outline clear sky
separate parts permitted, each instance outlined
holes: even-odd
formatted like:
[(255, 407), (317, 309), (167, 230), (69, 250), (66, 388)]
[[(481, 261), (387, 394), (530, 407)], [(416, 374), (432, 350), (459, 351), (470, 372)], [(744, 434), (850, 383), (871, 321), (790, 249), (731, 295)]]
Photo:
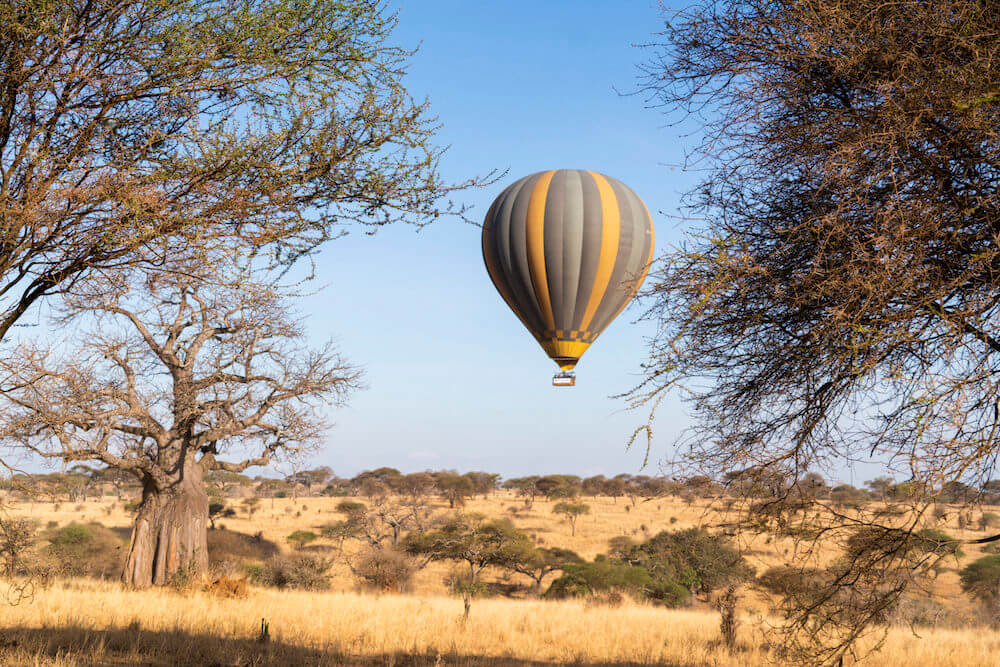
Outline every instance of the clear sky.
[[(627, 413), (623, 402), (610, 396), (629, 389), (637, 379), (651, 325), (637, 321), (642, 305), (627, 308), (590, 349), (577, 368), (576, 388), (553, 388), (550, 383), (555, 367), (496, 293), (482, 264), (479, 227), (444, 219), (420, 231), (404, 226), (388, 227), (369, 237), (362, 229), (328, 245), (317, 257), (318, 281), (327, 287), (307, 301), (308, 326), (317, 339), (333, 336), (344, 354), (365, 369), (367, 387), (335, 414), (328, 445), (316, 459), (342, 476), (385, 464), (406, 471), (445, 468), (498, 472), (505, 476), (550, 472), (583, 474), (639, 472), (645, 447), (625, 451), (630, 433), (647, 417), (645, 412)], [(412, 64), (407, 87), (418, 98), (428, 97), (443, 126), (438, 140), (450, 146), (441, 169), (455, 182), (497, 168), (510, 173), (494, 186), (462, 195), (479, 221), (501, 189), (521, 176), (551, 168), (588, 168), (616, 177), (638, 193), (653, 214), (658, 252), (677, 239), (679, 196), (693, 180), (670, 165), (678, 163), (690, 142), (638, 97), (618, 94), (635, 88), (638, 63), (649, 55), (637, 46), (662, 26), (657, 3), (646, 0), (470, 2), (466, 0), (404, 0), (397, 3), (400, 12), (396, 43), (421, 47)], [(676, 400), (660, 410), (649, 473), (686, 420)]]

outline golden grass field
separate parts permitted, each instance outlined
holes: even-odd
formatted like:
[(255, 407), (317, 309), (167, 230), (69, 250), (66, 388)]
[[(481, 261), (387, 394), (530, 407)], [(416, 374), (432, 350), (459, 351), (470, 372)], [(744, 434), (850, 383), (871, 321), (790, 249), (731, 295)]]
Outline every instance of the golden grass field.
[[(253, 588), (244, 599), (221, 598), (199, 590), (181, 593), (171, 590), (127, 591), (115, 583), (67, 579), (37, 593), (33, 601), (4, 609), (0, 622), (0, 660), (5, 664), (58, 665), (205, 664), (455, 664), (502, 665), (526, 663), (714, 665), (774, 665), (760, 622), (767, 611), (764, 599), (748, 591), (744, 597), (739, 653), (731, 656), (720, 644), (718, 616), (707, 604), (676, 611), (628, 600), (619, 607), (583, 601), (546, 601), (530, 599), (476, 599), (467, 622), (462, 619), (462, 600), (449, 596), (442, 578), (453, 566), (434, 563), (417, 574), (410, 594), (381, 595), (360, 591), (346, 568), (336, 570), (332, 591), (319, 593)], [(585, 499), (592, 511), (578, 522), (575, 537), (551, 510), (552, 503), (537, 499), (529, 512), (515, 496), (502, 491), (487, 499), (472, 499), (465, 509), (493, 516), (507, 516), (545, 545), (568, 547), (589, 558), (606, 551), (608, 538), (624, 534), (638, 538), (665, 530), (720, 522), (721, 515), (705, 506), (668, 498), (640, 502), (628, 511), (625, 499)], [(877, 665), (934, 666), (1000, 665), (1000, 633), (979, 627), (966, 629), (891, 628), (885, 647), (869, 662)], [(228, 530), (262, 534), (290, 550), (284, 536), (298, 529), (312, 529), (338, 518), (334, 508), (341, 498), (264, 499), (252, 519), (233, 501), (239, 516), (222, 520)], [(95, 521), (114, 527), (130, 525), (120, 502), (106, 499), (75, 504), (27, 503), (7, 505), (10, 515), (31, 516), (44, 524)], [(970, 610), (971, 605), (959, 590), (956, 567), (941, 573), (932, 596), (951, 607)], [(759, 572), (780, 562), (790, 541), (750, 542), (748, 557)], [(262, 617), (270, 623), (270, 643), (256, 643)], [(952, 535), (974, 537), (982, 534), (947, 526)], [(977, 549), (969, 548), (962, 565), (980, 556)], [(511, 506), (522, 508), (516, 517), (508, 513)]]

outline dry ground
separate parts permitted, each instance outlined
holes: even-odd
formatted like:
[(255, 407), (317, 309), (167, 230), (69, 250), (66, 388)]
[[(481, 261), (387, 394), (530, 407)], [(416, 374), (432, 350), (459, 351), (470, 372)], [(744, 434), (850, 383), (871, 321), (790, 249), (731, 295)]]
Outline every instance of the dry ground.
[[(63, 581), (37, 595), (32, 602), (4, 610), (0, 623), (0, 662), (7, 664), (79, 665), (172, 664), (453, 664), (506, 665), (535, 661), (546, 663), (712, 665), (774, 664), (758, 622), (767, 609), (762, 597), (746, 593), (739, 654), (730, 657), (719, 645), (718, 616), (706, 606), (674, 611), (629, 601), (618, 608), (583, 602), (498, 599), (475, 601), (469, 621), (462, 622), (462, 601), (448, 595), (442, 578), (453, 566), (433, 564), (418, 574), (409, 595), (378, 595), (360, 591), (345, 567), (337, 570), (331, 593), (315, 593), (254, 589), (246, 599), (222, 599), (200, 592), (181, 594), (168, 590), (130, 592), (114, 584), (82, 580)], [(665, 530), (720, 523), (725, 517), (704, 505), (666, 498), (630, 505), (626, 499), (586, 499), (592, 513), (580, 519), (573, 537), (568, 525), (552, 513), (552, 503), (537, 499), (529, 511), (517, 497), (503, 492), (488, 499), (475, 499), (464, 509), (492, 516), (506, 515), (543, 545), (568, 547), (589, 558), (606, 551), (608, 538), (624, 534), (638, 539)], [(976, 629), (894, 629), (872, 665), (1000, 665), (1000, 633)], [(298, 529), (312, 529), (339, 518), (335, 508), (342, 498), (263, 499), (252, 519), (236, 500), (237, 517), (220, 520), (229, 531), (257, 532), (289, 549), (285, 536)], [(111, 526), (128, 526), (130, 518), (120, 502), (109, 498), (97, 501), (7, 505), (10, 514), (33, 517), (44, 524), (95, 521)], [(977, 548), (968, 548), (962, 562), (939, 576), (933, 597), (949, 607), (968, 614), (973, 609), (958, 587), (957, 568), (980, 556)], [(750, 561), (760, 571), (780, 562), (792, 542), (761, 538), (748, 544)], [(262, 617), (270, 621), (270, 643), (255, 642)], [(953, 535), (975, 537), (983, 534), (942, 525)]]

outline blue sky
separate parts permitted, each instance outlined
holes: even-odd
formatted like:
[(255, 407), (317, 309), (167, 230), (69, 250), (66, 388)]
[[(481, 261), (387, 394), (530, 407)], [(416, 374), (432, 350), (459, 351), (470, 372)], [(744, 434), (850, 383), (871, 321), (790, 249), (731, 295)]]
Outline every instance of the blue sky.
[[(647, 416), (645, 412), (627, 413), (623, 402), (610, 396), (629, 389), (637, 380), (650, 325), (637, 321), (642, 306), (627, 308), (592, 347), (577, 368), (578, 385), (571, 389), (551, 387), (550, 378), (556, 369), (496, 293), (482, 264), (479, 227), (445, 219), (420, 231), (405, 226), (387, 227), (370, 237), (360, 230), (328, 245), (317, 257), (318, 281), (327, 286), (305, 303), (309, 329), (318, 340), (332, 335), (347, 358), (364, 367), (368, 387), (332, 416), (336, 423), (316, 464), (330, 465), (341, 476), (384, 464), (409, 471), (431, 468), (483, 469), (509, 476), (546, 472), (599, 473), (640, 472), (645, 447), (625, 451), (629, 435)], [(679, 163), (689, 142), (657, 112), (645, 108), (641, 97), (619, 95), (636, 87), (637, 64), (647, 56), (640, 47), (660, 26), (658, 5), (642, 0), (631, 2), (510, 1), (498, 3), (421, 0), (397, 3), (401, 15), (395, 42), (421, 50), (413, 59), (407, 86), (416, 98), (428, 97), (443, 126), (438, 141), (449, 146), (441, 170), (455, 182), (497, 168), (510, 173), (493, 187), (463, 194), (478, 220), (505, 185), (522, 176), (550, 168), (585, 168), (612, 175), (636, 190), (653, 214), (659, 252), (678, 239), (679, 195), (691, 185), (692, 177), (669, 165)], [(686, 419), (676, 400), (661, 408), (649, 470), (653, 472)]]

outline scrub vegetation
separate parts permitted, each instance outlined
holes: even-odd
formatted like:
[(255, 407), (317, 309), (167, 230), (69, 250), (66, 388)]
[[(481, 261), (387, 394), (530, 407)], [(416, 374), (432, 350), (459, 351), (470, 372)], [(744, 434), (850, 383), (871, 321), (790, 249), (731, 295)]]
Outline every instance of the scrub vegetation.
[[(118, 582), (139, 487), (134, 482), (111, 484), (104, 469), (17, 479), (5, 484), (4, 564), (8, 585), (34, 578), (28, 595), (5, 613), (0, 661), (64, 665), (122, 661), (293, 664), (357, 663), (413, 660), (415, 664), (517, 664), (523, 660), (698, 665), (769, 665), (785, 655), (768, 628), (788, 602), (814, 594), (843, 558), (861, 558), (872, 536), (862, 530), (845, 549), (830, 544), (810, 571), (789, 563), (805, 526), (763, 522), (755, 528), (738, 524), (731, 489), (699, 478), (679, 482), (656, 477), (623, 475), (610, 479), (554, 475), (504, 480), (486, 473), (423, 472), (406, 475), (387, 467), (343, 479), (320, 467), (277, 479), (216, 471), (205, 478), (205, 493), (225, 509), (208, 532), (209, 577), (189, 576), (181, 569), (165, 587), (133, 590)], [(1000, 649), (996, 608), (1000, 581), (991, 545), (964, 544), (952, 551), (923, 595), (904, 597), (878, 620), (877, 632), (859, 639), (859, 649), (872, 649), (886, 630), (878, 665), (988, 665)], [(983, 537), (978, 513), (987, 514), (1000, 499), (993, 484), (986, 489), (948, 489), (978, 495), (983, 507), (969, 520), (951, 495), (936, 498), (941, 514), (924, 518), (924, 550)], [(815, 493), (843, 512), (855, 507), (891, 514), (908, 511), (893, 499), (904, 485), (877, 479), (865, 489), (827, 484), (816, 475)], [(555, 508), (567, 502), (591, 507), (574, 529)], [(821, 527), (824, 517), (813, 514), (807, 523)], [(267, 624), (267, 642), (261, 640), (261, 619)]]

